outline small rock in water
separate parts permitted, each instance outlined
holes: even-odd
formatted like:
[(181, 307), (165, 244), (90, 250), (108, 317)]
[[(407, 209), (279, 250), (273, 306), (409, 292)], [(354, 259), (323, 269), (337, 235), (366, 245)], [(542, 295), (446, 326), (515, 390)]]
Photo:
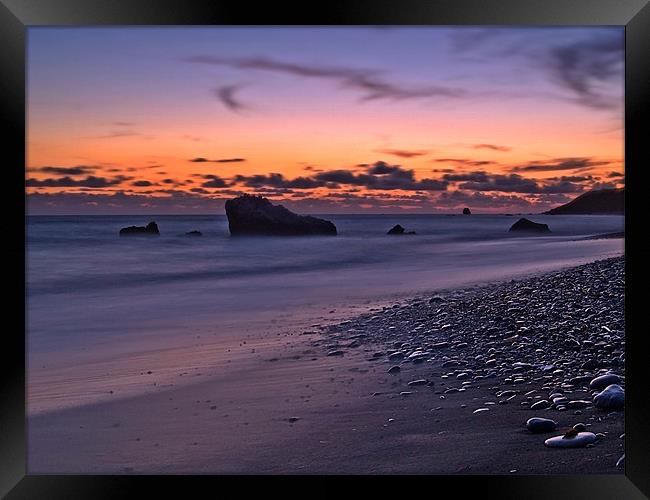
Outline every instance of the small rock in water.
[(294, 423), (301, 419), (298, 417), (291, 417), (287, 419), (288, 422), (293, 423)]
[(476, 414), (484, 412), (489, 411), (489, 408), (479, 408), (475, 410), (474, 409), (473, 414)]
[(624, 390), (618, 384), (611, 384), (593, 398), (593, 403), (597, 408), (607, 410), (620, 410), (624, 408), (625, 398)]
[(344, 355), (344, 351), (340, 350), (336, 350), (328, 352), (327, 356), (342, 356)]
[(425, 385), (429, 382), (425, 379), (417, 379), (419, 380), (414, 380), (408, 383), (408, 386), (416, 386)]
[(548, 419), (536, 417), (532, 417), (526, 422), (526, 426), (529, 431), (533, 433), (538, 433), (551, 432), (557, 429), (557, 424), (555, 421)]
[(400, 372), (401, 370), (402, 369), (398, 366), (396, 365), (389, 368), (387, 372), (391, 374), (395, 374)]
[(578, 423), (573, 426), (573, 429), (578, 432), (582, 432), (586, 431), (587, 428), (585, 424), (583, 423)]
[(621, 377), (615, 374), (606, 374), (595, 378), (590, 382), (589, 387), (596, 390), (601, 390), (612, 384), (621, 384)]
[(566, 437), (566, 435), (553, 437), (548, 439), (544, 442), (545, 446), (559, 448), (575, 448), (584, 447), (595, 442), (597, 438), (596, 435), (590, 432), (578, 432), (574, 437)]

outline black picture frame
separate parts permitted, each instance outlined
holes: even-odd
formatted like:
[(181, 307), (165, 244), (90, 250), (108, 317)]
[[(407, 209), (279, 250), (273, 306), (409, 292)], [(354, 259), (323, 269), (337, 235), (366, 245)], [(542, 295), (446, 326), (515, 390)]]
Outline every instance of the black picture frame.
[(643, 344), (646, 331), (641, 310), (632, 310), (630, 297), (643, 298), (647, 250), (635, 225), (642, 225), (645, 173), (650, 166), (646, 145), (650, 87), (650, 6), (646, 0), (352, 0), (345, 2), (302, 3), (258, 2), (211, 0), (0, 0), (0, 81), (6, 162), (3, 172), (11, 189), (3, 196), (4, 215), (13, 225), (4, 227), (10, 249), (7, 269), (13, 272), (12, 286), (5, 299), (15, 323), (4, 330), (1, 386), (0, 441), (2, 456), (0, 467), (0, 493), (8, 498), (114, 498), (126, 496), (143, 487), (150, 496), (154, 487), (170, 494), (187, 494), (187, 488), (199, 485), (216, 494), (222, 493), (224, 476), (46, 476), (26, 475), (25, 430), (25, 247), (25, 193), (24, 189), (25, 141), (25, 55), (26, 27), (40, 25), (276, 25), (612, 25), (625, 26), (626, 38), (625, 131), (626, 191), (626, 360), (628, 376), (625, 422), (625, 475), (541, 476), (430, 476), (422, 486), (437, 492), (450, 491), (462, 496), (477, 485), (482, 495), (504, 498), (636, 499), (650, 496), (650, 456), (647, 357)]

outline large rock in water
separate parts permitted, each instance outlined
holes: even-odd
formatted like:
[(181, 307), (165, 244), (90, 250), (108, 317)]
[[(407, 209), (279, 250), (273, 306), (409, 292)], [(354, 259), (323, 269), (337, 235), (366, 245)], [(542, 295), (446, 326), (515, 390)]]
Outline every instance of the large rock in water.
[(295, 214), (281, 205), (274, 205), (267, 199), (260, 196), (245, 195), (226, 201), (225, 208), (229, 223), (230, 235), (280, 235), (284, 236), (303, 235), (337, 235), (337, 230), (334, 224), (329, 221), (314, 217)]
[(119, 231), (120, 236), (137, 235), (159, 235), (160, 233), (158, 227), (156, 223), (152, 221), (145, 226), (131, 226), (123, 228)]
[(549, 233), (551, 232), (547, 224), (536, 223), (525, 218), (521, 218), (514, 224), (513, 224), (509, 230), (511, 232), (520, 232), (543, 233)]
[(468, 207), (464, 208), (462, 212), (464, 216), (465, 215), (471, 215), (471, 211)]

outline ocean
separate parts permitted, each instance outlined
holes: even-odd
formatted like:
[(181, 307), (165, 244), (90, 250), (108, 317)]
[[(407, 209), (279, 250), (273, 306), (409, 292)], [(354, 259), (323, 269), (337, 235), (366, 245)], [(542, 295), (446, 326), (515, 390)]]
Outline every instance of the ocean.
[[(491, 215), (322, 215), (338, 227), (338, 237), (230, 237), (225, 215), (199, 216), (29, 216), (27, 222), (27, 345), (30, 376), (37, 377), (40, 369), (88, 363), (144, 352), (151, 346), (187, 344), (196, 332), (209, 332), (214, 342), (236, 339), (254, 331), (287, 328), (299, 323), (310, 323), (422, 293), (512, 278), (623, 254), (623, 239), (577, 240), (585, 236), (624, 230), (624, 216), (527, 216), (534, 221), (548, 223), (552, 232), (549, 236), (514, 236), (507, 231), (519, 216)], [(158, 237), (118, 237), (120, 227), (145, 224), (155, 219), (162, 234)], [(418, 235), (387, 236), (386, 232), (397, 223)], [(188, 237), (183, 234), (196, 229), (204, 233), (202, 237)]]

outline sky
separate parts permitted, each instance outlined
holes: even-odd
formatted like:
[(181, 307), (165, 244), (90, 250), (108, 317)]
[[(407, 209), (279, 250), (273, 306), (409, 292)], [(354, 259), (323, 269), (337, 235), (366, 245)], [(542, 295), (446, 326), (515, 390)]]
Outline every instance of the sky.
[(224, 201), (244, 193), (259, 194), (301, 213), (454, 213), (466, 206), (476, 213), (538, 212), (562, 204), (591, 189), (624, 186), (623, 146), (624, 27), (462, 27), (244, 27), (28, 28), (26, 194), (29, 214), (108, 214), (223, 213)]

